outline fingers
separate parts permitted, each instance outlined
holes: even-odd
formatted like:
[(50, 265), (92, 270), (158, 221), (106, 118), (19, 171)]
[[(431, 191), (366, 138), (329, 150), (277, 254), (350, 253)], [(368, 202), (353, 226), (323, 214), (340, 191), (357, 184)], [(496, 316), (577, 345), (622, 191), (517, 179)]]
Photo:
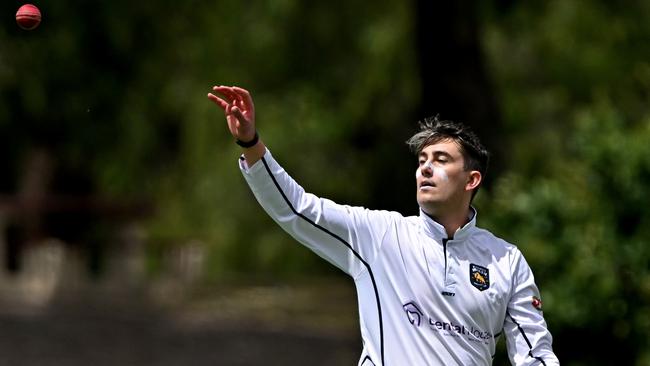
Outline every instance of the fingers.
[(215, 86), (211, 89), (224, 97), (222, 98), (212, 93), (208, 93), (208, 98), (223, 109), (227, 115), (231, 113), (230, 108), (234, 106), (238, 106), (243, 109), (242, 99), (237, 92), (234, 91), (232, 87), (220, 86)]
[(228, 99), (229, 104), (232, 104), (241, 99), (239, 95), (234, 91), (232, 87), (222, 86), (217, 86), (213, 87), (213, 91), (215, 91), (221, 94)]
[(226, 112), (229, 105), (227, 102), (222, 99), (211, 93), (208, 93), (208, 98), (220, 107), (225, 110)]
[(235, 106), (236, 107), (232, 107), (231, 111), (239, 121), (241, 125), (242, 124), (246, 124), (250, 122), (246, 119), (241, 110), (239, 107)]
[(229, 100), (230, 104), (233, 104), (245, 110), (252, 110), (254, 106), (252, 98), (249, 92), (242, 88), (235, 86), (231, 87), (223, 86), (214, 86), (213, 90), (225, 96)]
[(249, 92), (243, 88), (223, 86), (220, 85), (212, 87), (213, 93), (208, 93), (207, 98), (224, 110), (226, 117), (228, 127), (232, 135), (236, 138), (244, 141), (248, 141), (252, 140), (255, 133), (255, 116), (253, 102), (252, 98)]
[(234, 92), (238, 94), (239, 98), (244, 104), (250, 108), (252, 108), (253, 104), (253, 101), (251, 96), (249, 92), (246, 90), (242, 88), (233, 85), (232, 89)]

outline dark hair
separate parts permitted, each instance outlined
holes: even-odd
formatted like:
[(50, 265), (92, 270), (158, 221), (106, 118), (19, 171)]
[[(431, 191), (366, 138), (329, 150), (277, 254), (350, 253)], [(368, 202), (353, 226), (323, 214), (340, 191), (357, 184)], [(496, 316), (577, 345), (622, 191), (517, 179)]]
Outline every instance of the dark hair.
[[(464, 170), (478, 170), (484, 178), (487, 170), (489, 159), (489, 153), (480, 141), (477, 135), (467, 126), (462, 123), (444, 120), (439, 120), (437, 116), (426, 118), (419, 122), (420, 131), (415, 134), (406, 142), (413, 153), (418, 154), (427, 146), (445, 140), (452, 140), (459, 144), (461, 153), (464, 159)], [(477, 193), (478, 187), (474, 191), (472, 197)]]

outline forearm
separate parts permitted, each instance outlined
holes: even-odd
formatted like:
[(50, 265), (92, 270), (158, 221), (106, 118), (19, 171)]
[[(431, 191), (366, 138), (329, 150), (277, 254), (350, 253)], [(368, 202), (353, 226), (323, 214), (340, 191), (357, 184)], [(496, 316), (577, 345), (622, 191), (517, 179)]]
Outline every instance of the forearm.
[(252, 166), (262, 158), (266, 152), (266, 147), (261, 139), (260, 139), (257, 144), (249, 148), (242, 148), (244, 157), (248, 166)]
[(518, 251), (517, 267), (515, 274), (515, 289), (509, 302), (504, 325), (504, 331), (511, 361), (513, 365), (536, 365), (540, 363), (550, 366), (559, 364), (558, 360), (552, 349), (552, 337), (542, 313), (540, 294), (534, 280), (533, 274), (524, 257)]
[[(377, 242), (371, 222), (376, 222), (381, 229), (387, 227), (384, 217), (377, 214), (375, 220), (371, 220), (369, 210), (341, 205), (308, 193), (284, 171), (271, 156), (267, 150), (254, 166), (248, 163), (248, 158), (244, 156), (245, 161), (240, 161), (240, 167), (248, 184), (258, 201), (264, 209), (280, 226), (297, 240), (333, 264), (354, 277), (363, 269), (362, 264), (358, 259), (362, 257), (369, 262), (376, 254), (373, 243)], [(362, 249), (358, 243), (367, 243)]]

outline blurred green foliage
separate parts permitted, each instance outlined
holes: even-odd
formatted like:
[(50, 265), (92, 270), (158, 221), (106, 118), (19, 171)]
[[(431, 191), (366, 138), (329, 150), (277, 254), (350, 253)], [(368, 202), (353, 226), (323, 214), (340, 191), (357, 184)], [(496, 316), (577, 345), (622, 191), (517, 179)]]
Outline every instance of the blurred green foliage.
[[(507, 129), (504, 142), (510, 145), (509, 168), (498, 179), (493, 190), (480, 198), (483, 223), (519, 246), (534, 269), (542, 291), (548, 321), (559, 334), (585, 337), (592, 351), (581, 362), (570, 360), (564, 364), (650, 364), (650, 344), (646, 335), (650, 329), (650, 209), (650, 190), (650, 112), (648, 108), (650, 79), (650, 49), (646, 46), (650, 35), (650, 6), (643, 2), (632, 2), (625, 5), (594, 1), (570, 0), (515, 6), (506, 14), (495, 15), (486, 23), (484, 44), (490, 63)], [(605, 347), (615, 348), (616, 357), (608, 360), (603, 354)]]
[[(358, 168), (371, 159), (372, 150), (354, 143), (355, 135), (366, 134), (368, 129), (386, 129), (417, 101), (414, 51), (408, 42), (409, 7), (384, 1), (367, 8), (359, 2), (337, 1), (319, 4), (284, 0), (243, 4), (237, 1), (201, 2), (196, 1), (143, 3), (120, 1), (94, 3), (91, 11), (85, 3), (70, 1), (40, 4), (44, 22), (33, 32), (24, 32), (10, 22), (0, 30), (1, 61), (0, 80), (5, 97), (0, 102), (2, 136), (12, 136), (12, 143), (4, 146), (9, 179), (17, 180), (26, 154), (35, 146), (46, 146), (56, 158), (58, 166), (70, 166), (93, 178), (95, 192), (122, 199), (145, 197), (156, 203), (157, 215), (148, 223), (153, 269), (161, 246), (174, 246), (196, 238), (209, 246), (209, 277), (218, 278), (230, 272), (288, 273), (315, 268), (331, 270), (299, 245), (284, 245), (290, 240), (277, 231), (255, 204), (237, 169), (238, 149), (226, 129), (222, 113), (205, 98), (214, 84), (239, 85), (253, 91), (262, 135), (279, 158), (286, 157), (288, 168), (316, 192), (350, 201), (367, 202), (368, 173)], [(5, 183), (4, 190), (17, 190), (17, 182)], [(14, 12), (12, 4), (5, 3), (4, 14)]]
[[(287, 170), (312, 192), (342, 202), (376, 208), (370, 187), (382, 184), (381, 177), (395, 173), (392, 163), (410, 164), (403, 156), (406, 146), (387, 146), (384, 138), (415, 124), (420, 88), (414, 39), (413, 8), (409, 2), (359, 1), (302, 2), (298, 0), (187, 2), (86, 2), (72, 0), (40, 3), (44, 22), (31, 33), (18, 29), (11, 19), (20, 4), (6, 1), (0, 7), (4, 20), (0, 28), (0, 117), (2, 168), (0, 190), (15, 193), (26, 155), (33, 148), (48, 148), (60, 168), (90, 177), (93, 192), (120, 200), (145, 197), (155, 202), (156, 214), (146, 222), (152, 272), (160, 268), (159, 254), (167, 248), (198, 239), (208, 247), (207, 280), (250, 274), (285, 276), (337, 272), (278, 229), (260, 210), (237, 170), (238, 149), (227, 132), (221, 112), (204, 97), (213, 84), (239, 85), (253, 91), (261, 135)], [(481, 4), (478, 20), (486, 66), (502, 116), (501, 129), (493, 131), (508, 151), (504, 171), (491, 171), (495, 183), (476, 197), (481, 224), (520, 247), (536, 273), (548, 319), (559, 347), (569, 355), (574, 335), (589, 336), (595, 351), (565, 360), (567, 365), (608, 364), (596, 348), (617, 347), (620, 359), (641, 365), (650, 364), (650, 252), (650, 192), (650, 113), (648, 107), (650, 88), (650, 5), (646, 2), (611, 3), (602, 1), (557, 0), (503, 5), (499, 2)], [(412, 187), (395, 187), (395, 195), (413, 201), (413, 215), (416, 210)], [(74, 182), (63, 180), (57, 189), (73, 191)]]

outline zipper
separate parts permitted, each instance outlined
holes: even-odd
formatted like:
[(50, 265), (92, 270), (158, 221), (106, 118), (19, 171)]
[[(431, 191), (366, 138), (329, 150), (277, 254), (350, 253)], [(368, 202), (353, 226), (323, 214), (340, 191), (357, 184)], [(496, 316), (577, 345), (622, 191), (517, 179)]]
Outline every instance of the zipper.
[(447, 272), (448, 270), (447, 265), (448, 267), (447, 260), (447, 243), (449, 239), (450, 238), (444, 238), (442, 239), (443, 243), (443, 247), (444, 263), (444, 283), (446, 286), (447, 278)]
[(444, 272), (443, 287), (446, 289), (442, 291), (442, 295), (450, 297), (454, 297), (455, 296), (455, 292), (450, 292), (452, 291), (447, 290), (448, 278), (448, 271), (447, 250), (447, 242), (451, 239), (447, 238), (443, 238), (445, 239), (442, 239), (443, 246), (444, 262)]

